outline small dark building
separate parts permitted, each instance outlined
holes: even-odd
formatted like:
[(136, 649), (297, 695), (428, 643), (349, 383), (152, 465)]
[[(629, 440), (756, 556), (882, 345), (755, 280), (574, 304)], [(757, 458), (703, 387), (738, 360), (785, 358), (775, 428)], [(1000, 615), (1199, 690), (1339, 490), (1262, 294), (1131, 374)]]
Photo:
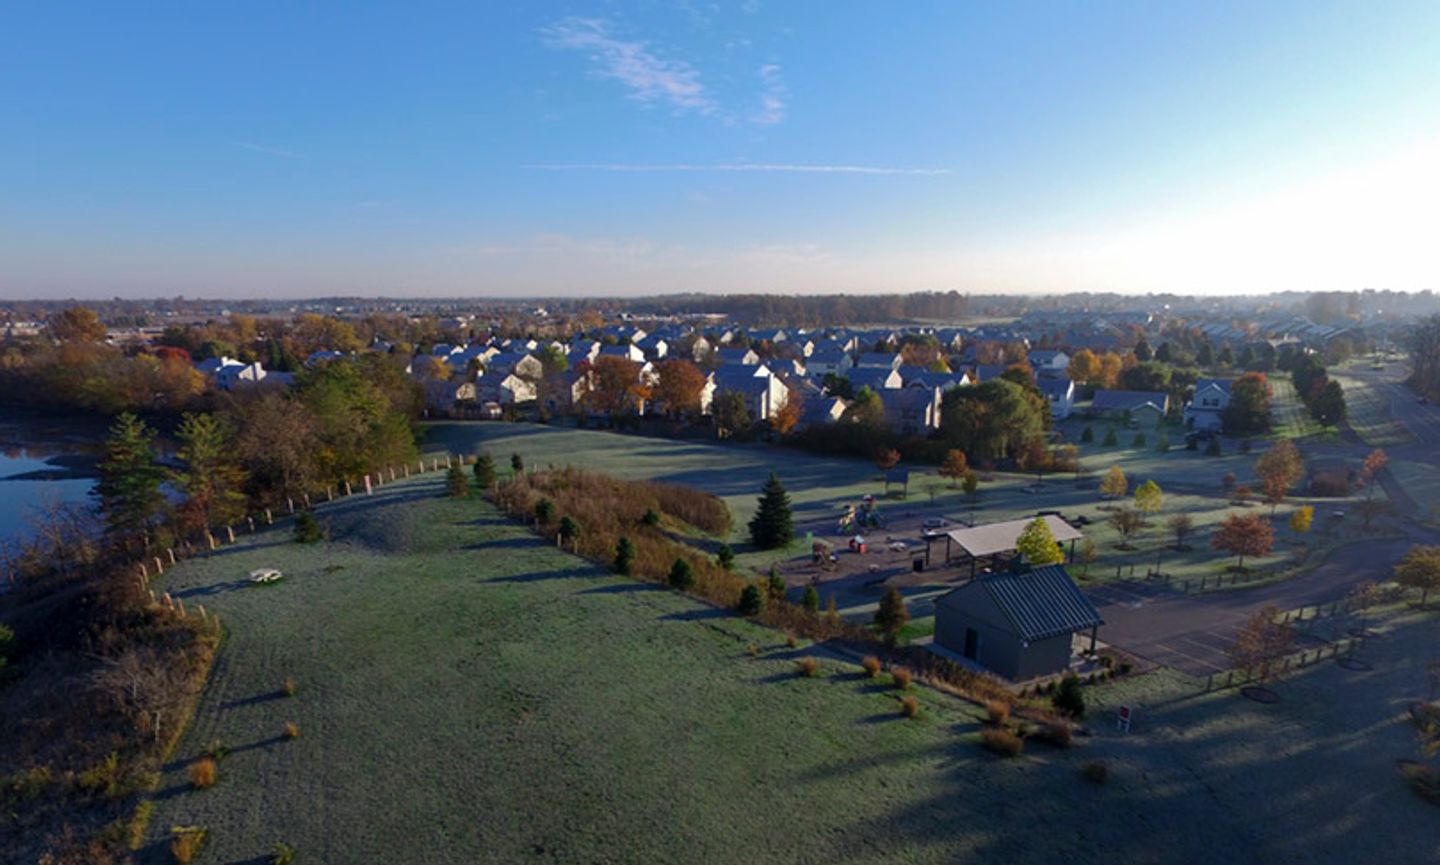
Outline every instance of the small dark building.
[(1020, 681), (1067, 670), (1072, 656), (1072, 635), (1088, 631), (1093, 645), (1098, 626), (1104, 623), (1096, 610), (1074, 583), (1062, 565), (1052, 565), (1025, 570), (1023, 564), (1014, 571), (980, 576), (940, 597), (936, 602), (935, 643), (1007, 678)]

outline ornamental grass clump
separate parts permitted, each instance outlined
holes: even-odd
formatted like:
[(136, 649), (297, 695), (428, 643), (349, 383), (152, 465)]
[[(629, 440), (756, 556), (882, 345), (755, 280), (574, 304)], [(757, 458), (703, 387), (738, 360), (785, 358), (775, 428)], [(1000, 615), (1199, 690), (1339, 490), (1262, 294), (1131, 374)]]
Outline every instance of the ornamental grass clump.
[(1023, 749), (1023, 741), (1019, 736), (1007, 729), (991, 728), (982, 731), (982, 743), (984, 747), (992, 752), (1008, 758), (1018, 757)]
[(882, 669), (882, 663), (878, 657), (871, 655), (867, 655), (862, 659), (861, 666), (867, 678), (877, 678)]

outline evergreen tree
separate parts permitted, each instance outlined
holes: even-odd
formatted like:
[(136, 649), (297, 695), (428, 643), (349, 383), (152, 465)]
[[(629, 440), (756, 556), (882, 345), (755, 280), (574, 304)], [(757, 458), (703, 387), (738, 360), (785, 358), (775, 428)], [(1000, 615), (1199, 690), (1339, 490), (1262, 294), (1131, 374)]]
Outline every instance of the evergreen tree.
[(617, 543), (613, 567), (616, 573), (623, 575), (630, 575), (635, 555), (635, 549), (629, 538), (622, 536)]
[(565, 516), (560, 519), (557, 528), (557, 533), (562, 541), (568, 541), (578, 537), (580, 530), (579, 526), (570, 516)]
[(1062, 713), (1076, 719), (1082, 718), (1086, 711), (1085, 700), (1079, 678), (1073, 675), (1067, 675), (1061, 680), (1052, 696), (1052, 705)]
[(494, 461), (488, 453), (481, 453), (475, 462), (473, 470), (476, 482), (484, 489), (488, 490), (494, 486), (496, 478)]
[(524, 462), (522, 456), (518, 453), (512, 453), (510, 460), (512, 471), (517, 474), (523, 473), (525, 469)]
[(818, 592), (813, 585), (807, 585), (802, 596), (802, 606), (809, 612), (814, 613), (818, 613), (820, 606), (820, 597)]
[(457, 462), (447, 471), (447, 494), (453, 498), (461, 498), (468, 497), (470, 490), (470, 486), (461, 467)]
[(176, 433), (180, 446), (177, 454), (186, 467), (173, 475), (177, 486), (186, 494), (186, 500), (180, 509), (185, 528), (190, 531), (199, 531), (236, 522), (244, 516), (246, 499), (243, 490), (246, 480), (246, 472), (231, 456), (235, 451), (229, 431), (215, 415), (186, 413)]
[(543, 498), (536, 502), (534, 514), (536, 518), (541, 525), (547, 525), (554, 519), (554, 504), (547, 498)]
[(777, 476), (772, 471), (762, 490), (757, 511), (748, 525), (752, 542), (758, 549), (773, 549), (785, 546), (790, 543), (794, 536), (789, 498)]
[(674, 562), (668, 576), (668, 581), (671, 586), (682, 591), (691, 589), (696, 581), (693, 570), (687, 561), (682, 558), (677, 558)]
[(733, 568), (735, 557), (732, 548), (727, 544), (722, 544), (717, 553), (717, 562), (722, 569), (729, 571)]
[(884, 636), (887, 644), (893, 646), (897, 638), (899, 631), (909, 622), (909, 614), (903, 597), (897, 588), (891, 587), (882, 598), (874, 617), (874, 622)]
[(308, 544), (321, 540), (322, 532), (318, 522), (310, 510), (301, 510), (296, 517), (293, 536), (295, 542)]
[(148, 533), (151, 523), (164, 507), (164, 498), (160, 491), (165, 475), (164, 470), (156, 464), (154, 445), (155, 433), (132, 413), (120, 414), (112, 426), (105, 447), (105, 459), (99, 464), (100, 479), (96, 486), (108, 532), (122, 540), (139, 534), (148, 544)]
[(1313, 418), (1325, 426), (1336, 426), (1346, 417), (1347, 409), (1342, 387), (1339, 382), (1329, 379), (1319, 390), (1310, 402), (1309, 409)]
[(750, 584), (745, 586), (741, 593), (737, 608), (742, 615), (751, 616), (757, 615), (764, 609), (764, 595), (757, 585)]

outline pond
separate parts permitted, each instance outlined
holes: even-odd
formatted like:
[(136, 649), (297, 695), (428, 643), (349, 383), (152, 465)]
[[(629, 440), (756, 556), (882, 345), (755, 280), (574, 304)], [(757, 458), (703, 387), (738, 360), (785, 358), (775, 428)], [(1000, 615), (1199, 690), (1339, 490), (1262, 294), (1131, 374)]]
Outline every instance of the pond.
[(25, 537), (31, 533), (33, 519), (45, 509), (56, 505), (89, 504), (94, 501), (90, 493), (95, 483), (95, 453), (99, 432), (89, 426), (30, 419), (0, 419), (0, 545)]

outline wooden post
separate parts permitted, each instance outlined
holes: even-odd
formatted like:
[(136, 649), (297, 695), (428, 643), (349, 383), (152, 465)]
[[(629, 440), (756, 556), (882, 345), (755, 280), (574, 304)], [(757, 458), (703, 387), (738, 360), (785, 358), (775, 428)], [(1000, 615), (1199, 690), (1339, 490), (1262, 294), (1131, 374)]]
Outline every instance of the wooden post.
[(417, 460), (417, 473), (424, 474), (425, 470), (423, 458)]
[(347, 497), (352, 495), (353, 493), (351, 482), (346, 478), (345, 485), (345, 494)]
[(227, 542), (233, 544), (235, 541), (235, 536), (234, 531), (232, 526), (226, 525), (227, 538)]
[(161, 558), (155, 557), (156, 574), (158, 575), (163, 573)]
[(397, 479), (395, 467), (391, 466), (389, 468), (390, 481), (393, 482)]
[(302, 494), (304, 506), (307, 510), (312, 508), (312, 504), (308, 492)]
[(208, 544), (210, 551), (214, 551), (216, 548), (216, 541), (213, 534), (207, 530), (206, 535)]
[(173, 548), (167, 548), (167, 552), (169, 561), (172, 566), (176, 564), (176, 558), (175, 553)]
[(142, 581), (148, 579), (148, 570), (146, 565), (143, 561), (139, 563), (140, 574)]
[(154, 589), (150, 589), (149, 592), (151, 603), (157, 603), (157, 597)]
[(207, 619), (206, 609), (201, 604), (197, 604), (197, 613), (203, 622)]
[(163, 600), (166, 607), (172, 610), (174, 609), (174, 600), (168, 591), (163, 593)]
[(249, 531), (252, 535), (256, 530), (254, 518), (251, 515), (246, 517)]
[(404, 477), (409, 478), (411, 474), (409, 467), (407, 462), (403, 467), (404, 469)]
[(371, 477), (369, 474), (365, 474), (363, 479), (366, 494), (369, 495), (373, 492), (372, 488)]
[(178, 614), (182, 617), (186, 616), (185, 606), (184, 608), (183, 598), (176, 598), (176, 603)]
[(273, 515), (270, 508), (265, 508), (266, 525), (273, 525)]
[(333, 492), (333, 488), (327, 485), (326, 491), (327, 501), (333, 501), (334, 497)]

